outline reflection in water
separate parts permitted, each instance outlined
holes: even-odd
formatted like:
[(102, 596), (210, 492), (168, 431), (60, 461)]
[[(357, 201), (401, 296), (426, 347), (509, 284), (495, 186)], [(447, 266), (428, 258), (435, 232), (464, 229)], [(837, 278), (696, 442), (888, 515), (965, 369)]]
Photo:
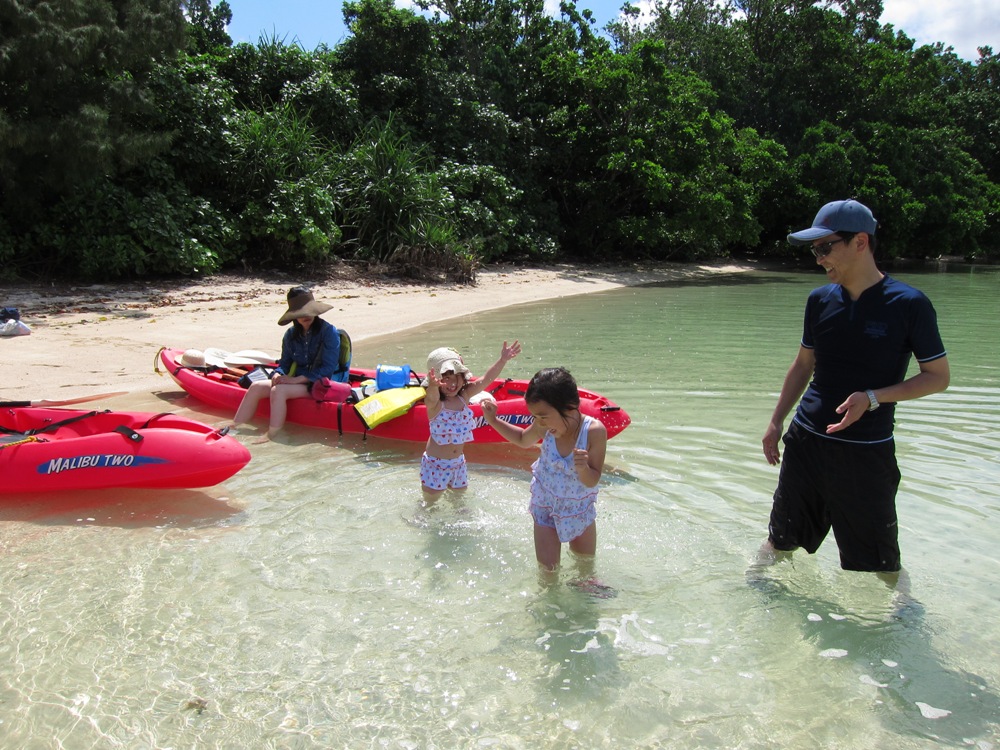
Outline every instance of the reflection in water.
[(949, 655), (938, 653), (934, 643), (934, 618), (919, 601), (892, 594), (878, 584), (875, 577), (850, 581), (846, 587), (852, 607), (829, 600), (810, 586), (796, 586), (794, 570), (787, 577), (755, 577), (750, 582), (768, 608), (796, 620), (803, 639), (815, 649), (817, 657), (830, 663), (816, 665), (816, 675), (834, 675), (856, 680), (868, 692), (872, 711), (891, 733), (960, 746), (968, 744), (969, 738), (990, 736), (1000, 715), (1000, 697), (985, 677), (949, 666)]
[(6, 495), (0, 498), (0, 522), (28, 522), (44, 525), (83, 525), (114, 526), (125, 528), (160, 527), (166, 526), (194, 528), (238, 524), (242, 510), (239, 502), (226, 495), (219, 487), (201, 490), (162, 490), (156, 491), (129, 489), (91, 490), (68, 493), (33, 493), (29, 495)]
[(557, 708), (571, 703), (606, 702), (613, 701), (623, 676), (619, 666), (613, 640), (607, 628), (602, 627), (599, 608), (594, 597), (586, 592), (551, 581), (546, 581), (539, 596), (529, 604), (528, 610), (537, 623), (539, 633), (535, 643), (551, 664), (541, 669), (537, 679), (544, 690), (550, 693), (553, 706)]
[[(910, 279), (935, 301), (953, 368), (953, 386), (943, 394), (903, 405), (896, 448), (904, 478), (899, 497), (901, 547), (922, 611), (894, 612), (893, 594), (873, 577), (842, 573), (833, 544), (768, 570), (765, 589), (748, 587), (744, 572), (764, 538), (776, 472), (760, 456), (760, 436), (799, 340), (804, 297), (822, 278), (812, 274), (753, 273), (688, 284), (624, 290), (467, 316), (391, 338), (355, 342), (357, 363), (419, 364), (435, 346), (455, 346), (478, 372), (493, 361), (495, 342), (516, 333), (525, 348), (508, 375), (526, 378), (542, 366), (565, 365), (583, 386), (606, 394), (629, 410), (634, 424), (608, 444), (594, 575), (617, 595), (606, 599), (575, 584), (589, 576), (568, 561), (554, 583), (539, 581), (527, 508), (532, 455), (509, 445), (469, 445), (470, 489), (422, 508), (419, 475), (420, 446), (289, 426), (283, 442), (251, 447), (253, 461), (225, 485), (208, 490), (19, 498), (0, 505), (0, 727), (5, 747), (142, 747), (402, 747), (927, 748), (930, 744), (997, 748), (1000, 611), (994, 589), (995, 551), (1000, 543), (1000, 467), (997, 463), (1000, 385), (997, 274), (939, 274)], [(171, 390), (152, 396), (133, 395), (115, 406), (225, 418)]]

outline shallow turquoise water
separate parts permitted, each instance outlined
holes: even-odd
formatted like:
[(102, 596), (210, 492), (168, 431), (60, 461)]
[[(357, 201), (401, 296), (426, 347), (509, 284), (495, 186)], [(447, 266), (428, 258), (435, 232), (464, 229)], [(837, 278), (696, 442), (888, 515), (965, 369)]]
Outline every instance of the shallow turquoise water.
[[(454, 345), (477, 374), (495, 360), (502, 340), (520, 338), (525, 352), (505, 373), (526, 378), (542, 366), (566, 365), (584, 386), (608, 395), (629, 410), (634, 425), (610, 442), (599, 504), (598, 575), (618, 596), (598, 599), (570, 587), (574, 567), (568, 563), (560, 585), (544, 587), (536, 575), (526, 503), (531, 453), (506, 446), (471, 446), (471, 491), (421, 510), (417, 446), (290, 427), (285, 443), (251, 447), (254, 460), (230, 482), (206, 492), (91, 493), (2, 504), (0, 513), (0, 736), (5, 747), (544, 748), (922, 748), (930, 745), (992, 747), (1000, 741), (1000, 672), (996, 550), (1000, 541), (999, 275), (996, 270), (966, 269), (948, 273), (896, 274), (928, 292), (938, 310), (954, 376), (948, 392), (898, 407), (897, 443), (904, 481), (898, 499), (904, 560), (918, 605), (894, 617), (894, 597), (872, 576), (840, 572), (834, 544), (775, 569), (769, 586), (749, 586), (744, 571), (764, 536), (776, 471), (762, 459), (759, 440), (798, 342), (805, 294), (823, 280), (817, 273), (754, 273), (608, 292), (510, 308), (356, 343), (356, 364), (422, 364), (430, 348)], [(220, 417), (168, 387), (156, 396), (135, 396), (134, 407)]]

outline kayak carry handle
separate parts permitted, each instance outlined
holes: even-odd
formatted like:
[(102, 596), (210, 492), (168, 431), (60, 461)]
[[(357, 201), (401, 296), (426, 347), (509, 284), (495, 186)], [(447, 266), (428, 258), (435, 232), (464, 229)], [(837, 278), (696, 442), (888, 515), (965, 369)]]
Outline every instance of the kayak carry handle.
[(120, 425), (115, 427), (113, 431), (119, 433), (132, 442), (139, 443), (143, 441), (143, 436), (139, 433), (126, 425)]

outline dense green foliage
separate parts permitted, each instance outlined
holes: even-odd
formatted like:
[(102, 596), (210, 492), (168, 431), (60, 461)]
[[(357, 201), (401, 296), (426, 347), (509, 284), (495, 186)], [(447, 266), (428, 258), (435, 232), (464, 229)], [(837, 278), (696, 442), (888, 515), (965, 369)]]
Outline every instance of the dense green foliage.
[(556, 19), (545, 14), (541, 0), (448, 0), (421, 13), (395, 7), (393, 0), (357, 0), (343, 4), (350, 35), (339, 46), (309, 51), (275, 38), (233, 46), (225, 30), (233, 15), (225, 0), (0, 0), (0, 278), (63, 276), (102, 280), (170, 274), (203, 274), (226, 268), (297, 268), (339, 258), (376, 264), (412, 274), (470, 279), (476, 265), (495, 260), (695, 259), (733, 254), (788, 254), (783, 238), (829, 200), (853, 196), (871, 205), (880, 220), (882, 247), (891, 257), (995, 256), (1000, 205), (1000, 60), (986, 47), (973, 64), (940, 45), (917, 47), (902, 31), (880, 23), (880, 0), (665, 0), (644, 24), (634, 8), (601, 35), (586, 11), (567, 1)]

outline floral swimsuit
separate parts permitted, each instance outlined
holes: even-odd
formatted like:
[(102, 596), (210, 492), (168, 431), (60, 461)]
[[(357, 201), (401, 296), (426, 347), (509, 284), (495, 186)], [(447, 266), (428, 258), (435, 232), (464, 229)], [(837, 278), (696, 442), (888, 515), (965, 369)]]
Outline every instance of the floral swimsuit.
[[(540, 456), (532, 466), (531, 497), (529, 511), (537, 524), (556, 529), (560, 542), (569, 542), (581, 535), (596, 519), (596, 500), (598, 492), (596, 487), (587, 487), (581, 482), (574, 467), (574, 454), (572, 450), (568, 456), (562, 456), (557, 449), (555, 437), (552, 433), (547, 433), (543, 439)], [(575, 449), (586, 449), (588, 444), (588, 430), (594, 419), (584, 415)]]

